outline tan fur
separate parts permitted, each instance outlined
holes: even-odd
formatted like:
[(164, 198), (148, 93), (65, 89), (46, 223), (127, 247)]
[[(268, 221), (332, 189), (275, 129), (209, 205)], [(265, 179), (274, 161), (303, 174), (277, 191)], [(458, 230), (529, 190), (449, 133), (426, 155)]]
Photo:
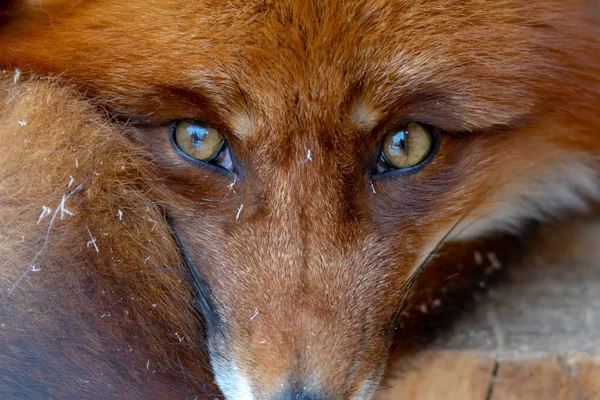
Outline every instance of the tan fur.
[[(74, 91), (47, 80), (33, 79), (13, 83), (13, 76), (3, 73), (0, 86), (0, 138), (5, 150), (0, 158), (0, 276), (2, 291), (0, 336), (2, 344), (0, 370), (5, 378), (0, 383), (2, 398), (22, 398), (17, 393), (34, 393), (38, 396), (123, 398), (146, 398), (151, 395), (186, 394), (179, 370), (185, 365), (191, 387), (202, 388), (206, 382), (198, 382), (193, 373), (203, 376), (202, 354), (195, 342), (201, 335), (194, 322), (186, 271), (183, 267), (160, 208), (147, 194), (152, 172), (140, 149), (136, 148)], [(43, 206), (51, 208), (50, 213), (43, 213)]]
[[(11, 3), (0, 16), (0, 65), (59, 77), (123, 124), (107, 123), (107, 116), (82, 117), (92, 109), (79, 101), (45, 101), (51, 109), (39, 108), (49, 89), (40, 82), (6, 86), (1, 112), (9, 122), (1, 127), (10, 151), (0, 156), (2, 215), (9, 221), (2, 241), (7, 297), (20, 311), (28, 307), (30, 279), (42, 279), (46, 267), (19, 280), (43, 242), (49, 217), (36, 224), (43, 205), (56, 209), (72, 175), (83, 187), (66, 202), (73, 215), (57, 221), (43, 254), (52, 260), (59, 283), (33, 284), (51, 307), (99, 317), (98, 324), (83, 324), (89, 338), (77, 346), (103, 355), (110, 343), (95, 337), (105, 331), (120, 342), (129, 342), (136, 327), (147, 327), (129, 358), (122, 355), (125, 375), (111, 374), (123, 391), (133, 368), (149, 354), (165, 365), (167, 383), (150, 381), (163, 390), (183, 386), (172, 375), (178, 362), (195, 377), (201, 375), (197, 352), (180, 350), (202, 347), (199, 319), (205, 322), (211, 361), (219, 376), (245, 377), (251, 398), (262, 399), (307, 395), (334, 399), (369, 398), (384, 371), (395, 326), (411, 277), (440, 241), (461, 220), (460, 231), (492, 215), (508, 218), (506, 210), (533, 208), (510, 223), (556, 216), (597, 196), (600, 116), (600, 56), (596, 26), (583, 0), (491, 1), (407, 0), (313, 1), (99, 1)], [(407, 120), (436, 126), (441, 132), (440, 148), (433, 161), (414, 173), (378, 176), (370, 168), (383, 135)], [(168, 140), (168, 123), (185, 117), (204, 120), (221, 129), (231, 145), (241, 171), (238, 177), (190, 164), (178, 156)], [(189, 258), (187, 267), (198, 268), (200, 278), (191, 280), (170, 234), (166, 218)], [(118, 324), (130, 321), (132, 328), (115, 328), (102, 314), (120, 300)], [(88, 305), (70, 297), (85, 289), (95, 291)], [(38, 95), (35, 107), (10, 105), (27, 101), (28, 87)], [(200, 319), (191, 308), (203, 299), (209, 303)], [(201, 297), (190, 289), (198, 279), (206, 291)], [(227, 397), (240, 396), (239, 392), (220, 383)], [(73, 103), (74, 111), (51, 111)], [(491, 228), (507, 229), (493, 218)], [(104, 300), (102, 290), (117, 293)], [(87, 241), (97, 238), (98, 252)], [(555, 207), (545, 207), (554, 199), (561, 199)], [(32, 120), (21, 128), (20, 118)], [(17, 243), (24, 231), (26, 244)], [(174, 333), (186, 336), (181, 344)]]

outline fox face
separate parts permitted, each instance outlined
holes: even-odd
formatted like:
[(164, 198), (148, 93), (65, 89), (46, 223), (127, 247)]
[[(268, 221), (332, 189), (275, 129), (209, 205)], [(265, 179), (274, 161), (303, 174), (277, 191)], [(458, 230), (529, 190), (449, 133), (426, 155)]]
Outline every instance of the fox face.
[(215, 379), (226, 399), (369, 399), (384, 373), (392, 339), (412, 281), (443, 245), (500, 231), (517, 232), (524, 222), (559, 216), (567, 210), (585, 211), (589, 200), (598, 199), (600, 56), (594, 25), (583, 2), (572, 0), (519, 2), (367, 0), (353, 1), (100, 1), (90, 2), (66, 1), (14, 4), (4, 14), (0, 48), (2, 66), (65, 77), (87, 95), (101, 102), (122, 125), (123, 134), (145, 149), (157, 175), (148, 194), (161, 206), (183, 259), (191, 272), (194, 302), (202, 320)]

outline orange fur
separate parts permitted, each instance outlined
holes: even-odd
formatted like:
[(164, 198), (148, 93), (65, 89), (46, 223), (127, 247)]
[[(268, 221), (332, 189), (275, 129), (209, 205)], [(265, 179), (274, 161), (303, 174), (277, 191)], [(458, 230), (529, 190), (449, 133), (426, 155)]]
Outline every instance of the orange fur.
[[(194, 320), (186, 274), (161, 211), (147, 194), (153, 169), (144, 159), (141, 151), (120, 135), (116, 127), (71, 89), (46, 80), (34, 79), (13, 83), (11, 75), (3, 74), (0, 86), (1, 121), (0, 138), (7, 150), (0, 159), (0, 258), (2, 287), (1, 370), (4, 378), (0, 383), (2, 398), (22, 398), (23, 394), (79, 398), (88, 396), (142, 398), (157, 394), (161, 397), (186, 393), (178, 370), (184, 366), (202, 377), (205, 366), (201, 350), (193, 343), (201, 337)], [(191, 386), (202, 389), (206, 383), (191, 381)]]
[[(598, 197), (600, 61), (597, 27), (581, 0), (492, 1), (407, 0), (311, 1), (102, 1), (11, 2), (0, 15), (0, 66), (60, 77), (60, 84), (37, 80), (13, 84), (6, 77), (0, 102), (1, 136), (9, 151), (0, 156), (0, 214), (5, 221), (0, 244), (4, 300), (17, 326), (59, 332), (82, 329), (82, 338), (56, 353), (74, 355), (81, 348), (86, 356), (63, 364), (88, 369), (92, 357), (108, 361), (97, 368), (119, 368), (105, 377), (115, 391), (130, 394), (144, 386), (146, 357), (163, 367), (162, 380), (149, 379), (141, 394), (204, 391), (201, 319), (204, 323), (211, 362), (226, 398), (248, 394), (249, 399), (301, 398), (368, 399), (384, 371), (397, 318), (412, 276), (447, 232), (480, 236), (494, 230), (517, 230), (524, 221), (547, 219), (573, 209), (579, 211)], [(376, 176), (368, 168), (384, 134), (406, 120), (437, 126), (442, 133), (436, 158), (415, 173)], [(236, 178), (188, 163), (177, 155), (168, 140), (168, 123), (183, 118), (203, 119), (224, 131), (242, 171)], [(68, 215), (51, 227), (47, 246), (44, 242), (51, 213), (36, 224), (43, 205), (56, 210), (72, 176), (81, 189), (67, 199)], [(19, 335), (10, 332), (8, 358), (24, 361)], [(132, 352), (114, 350), (110, 340), (132, 344)], [(75, 324), (48, 328), (63, 315)], [(180, 253), (188, 255), (187, 268), (198, 268), (199, 277), (190, 276)], [(47, 368), (52, 352), (34, 358)], [(31, 337), (26, 342), (42, 346), (48, 339)], [(67, 390), (89, 393), (81, 384)], [(41, 310), (28, 317), (24, 310)]]

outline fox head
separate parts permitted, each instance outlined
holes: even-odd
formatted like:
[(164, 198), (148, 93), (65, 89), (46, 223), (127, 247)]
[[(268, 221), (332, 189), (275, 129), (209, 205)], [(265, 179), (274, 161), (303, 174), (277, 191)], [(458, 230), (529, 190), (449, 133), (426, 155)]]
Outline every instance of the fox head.
[(146, 148), (160, 178), (154, 181), (150, 193), (163, 208), (182, 255), (192, 273), (196, 306), (202, 316), (215, 379), (227, 399), (369, 399), (384, 372), (392, 337), (411, 282), (442, 244), (504, 230), (517, 231), (525, 221), (559, 216), (568, 209), (585, 210), (587, 200), (599, 198), (600, 56), (597, 31), (585, 2), (577, 0), (494, 1), (402, 0), (310, 1), (279, 0), (182, 1), (10, 1), (0, 16), (0, 66), (23, 69), (66, 78), (124, 122), (123, 133)]

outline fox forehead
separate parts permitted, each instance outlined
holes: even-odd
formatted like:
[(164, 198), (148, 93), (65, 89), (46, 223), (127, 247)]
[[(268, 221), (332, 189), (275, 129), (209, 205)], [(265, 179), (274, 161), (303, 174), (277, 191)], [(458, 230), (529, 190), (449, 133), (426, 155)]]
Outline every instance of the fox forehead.
[(553, 27), (563, 22), (572, 11), (568, 1), (534, 1), (525, 5), (475, 1), (457, 2), (439, 0), (427, 2), (402, 0), (318, 1), (275, 1), (121, 2), (109, 0), (103, 2), (79, 3), (62, 2), (46, 11), (52, 14), (54, 27), (36, 40), (40, 43), (17, 51), (41, 53), (45, 49), (52, 55), (43, 60), (47, 68), (56, 72), (68, 71), (70, 77), (82, 80), (117, 110), (131, 116), (152, 114), (159, 121), (196, 115), (202, 105), (248, 132), (253, 127), (241, 117), (250, 115), (255, 122), (303, 123), (316, 120), (329, 123), (338, 121), (341, 113), (350, 113), (354, 120), (363, 121), (357, 110), (367, 111), (372, 123), (379, 118), (400, 116), (429, 123), (450, 131), (481, 130), (495, 126), (509, 125), (533, 112), (552, 90), (553, 71), (547, 71), (542, 78), (535, 68), (552, 64), (550, 57), (561, 57), (561, 46), (567, 46)]

